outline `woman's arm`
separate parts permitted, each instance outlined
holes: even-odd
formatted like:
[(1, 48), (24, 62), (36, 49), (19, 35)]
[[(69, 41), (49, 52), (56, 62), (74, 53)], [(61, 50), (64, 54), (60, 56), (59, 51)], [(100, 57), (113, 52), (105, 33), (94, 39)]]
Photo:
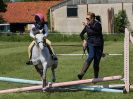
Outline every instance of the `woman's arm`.
[(86, 42), (84, 35), (86, 32), (86, 25), (80, 34), (81, 40), (82, 38), (83, 44), (82, 42), (83, 49), (86, 49), (87, 44), (87, 40)]
[(83, 40), (85, 39), (84, 35), (86, 32), (86, 25), (80, 34), (80, 38)]
[(86, 30), (89, 35), (98, 35), (102, 32), (102, 28), (100, 23), (98, 22), (97, 21), (94, 25), (94, 26), (87, 27), (87, 29)]

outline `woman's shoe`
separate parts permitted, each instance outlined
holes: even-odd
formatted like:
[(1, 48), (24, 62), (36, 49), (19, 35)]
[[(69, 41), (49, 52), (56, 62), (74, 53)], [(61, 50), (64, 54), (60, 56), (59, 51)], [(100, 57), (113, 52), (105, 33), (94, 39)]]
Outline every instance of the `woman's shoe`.
[(79, 74), (77, 76), (80, 81), (83, 77), (83, 75)]

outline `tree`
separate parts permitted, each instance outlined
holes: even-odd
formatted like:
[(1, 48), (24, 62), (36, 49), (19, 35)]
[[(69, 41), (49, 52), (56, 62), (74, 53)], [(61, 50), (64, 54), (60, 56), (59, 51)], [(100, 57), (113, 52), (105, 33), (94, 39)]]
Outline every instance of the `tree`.
[(17, 1), (21, 1), (25, 2), (34, 1), (60, 1), (58, 0), (14, 0)]
[(126, 12), (125, 10), (122, 10), (118, 12), (119, 13), (115, 15), (114, 22), (114, 29), (115, 33), (124, 33), (125, 27), (128, 27), (129, 26), (129, 22), (127, 17)]
[(0, 0), (0, 12), (5, 12), (6, 10), (7, 5), (2, 1), (4, 0)]
[(6, 2), (10, 2), (10, 0), (3, 0), (4, 4)]
[[(5, 12), (6, 10), (7, 5), (2, 1), (4, 0), (0, 0), (0, 12)], [(1, 15), (0, 16), (0, 23), (4, 22), (4, 21)]]

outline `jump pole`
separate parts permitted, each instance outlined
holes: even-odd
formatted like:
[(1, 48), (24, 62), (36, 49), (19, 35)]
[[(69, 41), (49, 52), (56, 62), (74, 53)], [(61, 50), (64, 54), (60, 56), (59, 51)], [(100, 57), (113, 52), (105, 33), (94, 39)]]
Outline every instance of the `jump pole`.
[(133, 90), (133, 85), (130, 85), (130, 90)]
[(130, 40), (133, 45), (133, 38), (130, 32)]
[[(119, 93), (123, 93), (123, 90), (119, 90), (106, 88), (95, 87), (83, 86), (70, 86), (72, 87), (67, 88), (69, 87), (63, 88), (58, 87), (56, 88), (51, 88), (51, 87), (46, 91), (53, 91), (51, 90), (56, 91), (75, 91), (73, 90), (77, 91), (79, 90), (82, 91), (87, 91), (102, 92), (112, 92)], [(42, 89), (42, 85), (37, 85), (39, 86), (34, 86), (19, 88), (10, 89), (4, 90), (0, 90), (0, 94), (14, 93), (19, 92), (26, 92), (36, 90), (41, 90)]]
[(0, 77), (0, 81), (12, 82), (17, 83), (30, 84), (42, 84), (42, 81), (33, 80), (29, 80), (16, 78), (4, 77)]
[[(104, 88), (117, 89), (122, 89), (126, 86), (123, 84), (112, 84), (108, 85), (97, 85), (87, 86), (89, 87), (100, 88)], [(83, 86), (81, 85), (79, 85), (79, 86)], [(77, 85), (77, 86), (78, 86), (78, 85)]]
[(20, 88), (8, 89), (4, 90), (0, 90), (0, 94), (10, 93), (23, 92), (30, 91), (37, 90), (42, 88), (42, 85), (35, 85), (37, 86), (24, 87)]
[[(118, 93), (116, 92), (121, 93), (123, 93), (123, 90), (118, 89), (114, 89), (106, 88), (102, 86), (88, 86), (82, 85), (78, 85), (76, 86), (69, 86), (65, 88), (68, 89), (71, 89), (69, 90), (75, 89), (76, 90), (87, 91), (100, 92), (113, 92)], [(64, 88), (66, 87), (64, 87), (62, 87)]]
[[(111, 81), (115, 80), (119, 80), (123, 77), (119, 76), (110, 76), (110, 77), (96, 78), (92, 79), (80, 80), (74, 81), (64, 82), (54, 83), (47, 86), (46, 87), (46, 88), (53, 87), (53, 88), (56, 87), (62, 87), (75, 85), (84, 84), (91, 83), (100, 82)], [(4, 93), (8, 93), (21, 92), (29, 91), (34, 90), (42, 89), (42, 85), (38, 85), (38, 86), (25, 87), (21, 88), (10, 89), (4, 90), (0, 90), (0, 94)]]
[(68, 91), (66, 92), (71, 91), (86, 91), (99, 92), (106, 92), (119, 93), (123, 93), (123, 90), (119, 89), (112, 89), (108, 88), (96, 87), (89, 86), (83, 85), (77, 85), (75, 86), (60, 87), (52, 88), (51, 87), (45, 90), (49, 92), (54, 91), (64, 92), (65, 90), (65, 92)]
[[(36, 85), (41, 85), (42, 83), (42, 81), (32, 80), (22, 79), (18, 78), (4, 77), (0, 77), (0, 81), (8, 82), (19, 83), (27, 84)], [(89, 86), (92, 87), (105, 88), (123, 88), (124, 86), (124, 84), (114, 84), (110, 85), (99, 85)]]
[[(85, 54), (83, 54), (56, 54), (59, 56), (81, 56)], [(124, 54), (114, 53), (105, 53), (105, 55), (114, 56), (120, 56)]]
[[(133, 38), (131, 34), (132, 33), (129, 34), (131, 43), (133, 44)], [(130, 90), (133, 90), (133, 85), (130, 85)]]
[(126, 92), (129, 92), (129, 88), (130, 90), (129, 85), (130, 85), (129, 82), (129, 38), (130, 34), (127, 28), (125, 28), (125, 32), (124, 45), (124, 78), (125, 88)]
[(69, 86), (82, 84), (93, 83), (100, 82), (111, 81), (115, 80), (119, 80), (123, 77), (121, 76), (112, 76), (108, 77), (99, 78), (89, 79), (81, 80), (66, 82), (54, 83), (49, 86), (52, 87), (58, 87)]

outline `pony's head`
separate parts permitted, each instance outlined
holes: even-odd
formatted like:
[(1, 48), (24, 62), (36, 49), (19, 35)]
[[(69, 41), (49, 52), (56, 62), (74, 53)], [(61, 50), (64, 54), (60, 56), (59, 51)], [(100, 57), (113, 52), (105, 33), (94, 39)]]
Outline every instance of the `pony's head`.
[(40, 48), (42, 50), (44, 48), (45, 42), (44, 43), (45, 38), (43, 34), (36, 34), (35, 39), (36, 43)]

